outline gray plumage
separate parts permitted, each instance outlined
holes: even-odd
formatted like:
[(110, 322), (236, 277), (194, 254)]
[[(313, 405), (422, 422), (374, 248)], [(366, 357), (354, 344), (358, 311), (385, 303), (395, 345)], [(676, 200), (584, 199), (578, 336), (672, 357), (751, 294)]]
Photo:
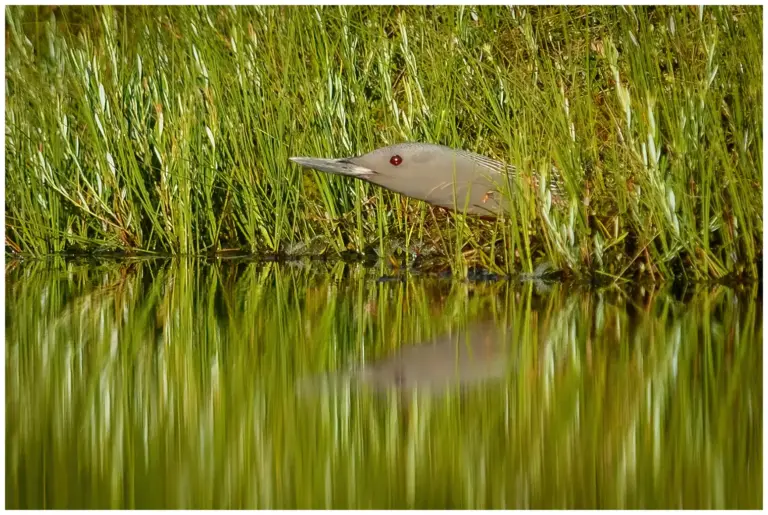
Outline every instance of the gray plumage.
[[(445, 208), (474, 215), (487, 216), (497, 216), (509, 210), (509, 194), (505, 193), (514, 184), (515, 168), (509, 165), (475, 153), (439, 145), (423, 143), (403, 143), (381, 148), (360, 156), (337, 159), (295, 157), (289, 158), (294, 162), (305, 167), (329, 173), (354, 177), (388, 189), (395, 192)], [(557, 183), (553, 180), (549, 187), (553, 194), (559, 193)]]

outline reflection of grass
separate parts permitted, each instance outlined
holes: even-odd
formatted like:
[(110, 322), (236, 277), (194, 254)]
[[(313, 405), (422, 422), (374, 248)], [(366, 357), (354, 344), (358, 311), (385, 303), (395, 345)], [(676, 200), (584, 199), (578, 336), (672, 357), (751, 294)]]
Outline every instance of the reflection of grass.
[[(762, 325), (756, 289), (739, 293), (719, 287), (686, 294), (685, 303), (665, 293), (568, 292), (556, 285), (549, 293), (507, 283), (476, 284), (431, 280), (377, 283), (362, 268), (332, 265), (282, 267), (236, 262), (217, 265), (183, 261), (161, 265), (139, 260), (120, 267), (15, 265), (7, 274), (6, 407), (6, 497), (9, 507), (588, 507), (758, 507), (762, 499)], [(392, 355), (398, 347), (491, 318), (511, 329), (516, 374), (499, 383), (433, 398), (418, 392), (412, 396), (343, 390), (334, 395), (296, 396), (297, 379)]]
[[(504, 271), (533, 270), (542, 259), (580, 275), (719, 278), (731, 273), (755, 276), (762, 242), (762, 118), (761, 9), (756, 7), (657, 8), (346, 7), (154, 8), (9, 7), (8, 26), (6, 139), (7, 249), (38, 255), (67, 250), (119, 250), (199, 254), (230, 249), (273, 253), (382, 252), (398, 263), (417, 254), (462, 275), (473, 264)], [(289, 155), (343, 156), (404, 140), (430, 141), (473, 150), (516, 164), (520, 170), (518, 207), (498, 224), (459, 216), (449, 218), (425, 205), (352, 180), (302, 172), (288, 162)], [(529, 187), (531, 174), (548, 172), (553, 164), (561, 171), (566, 192), (564, 204), (552, 204), (545, 191)]]

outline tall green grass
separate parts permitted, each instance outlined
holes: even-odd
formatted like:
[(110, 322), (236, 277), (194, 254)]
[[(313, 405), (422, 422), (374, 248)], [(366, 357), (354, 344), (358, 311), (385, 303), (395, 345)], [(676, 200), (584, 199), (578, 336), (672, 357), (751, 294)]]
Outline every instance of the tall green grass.
[[(762, 7), (626, 7), (229, 7), (8, 7), (6, 70), (6, 251), (33, 255), (110, 250), (193, 255), (232, 250), (286, 255), (352, 252), (377, 255), (389, 264), (449, 268), (461, 276), (475, 264), (500, 272), (531, 272), (545, 262), (574, 275), (612, 280), (630, 278), (657, 281), (674, 277), (699, 280), (757, 276), (762, 250)], [(301, 171), (287, 160), (290, 155), (347, 156), (404, 140), (434, 142), (476, 151), (517, 165), (521, 190), (510, 216), (492, 223), (443, 213), (422, 203), (348, 179)], [(564, 202), (553, 205), (546, 191), (528, 187), (532, 174), (551, 174), (553, 165), (561, 173), (566, 193)]]
[[(546, 289), (509, 282), (475, 283), (425, 278), (406, 282), (378, 282), (373, 271), (341, 263), (274, 265), (245, 261), (158, 261), (141, 259), (115, 264), (15, 262), (7, 268), (6, 361), (6, 500), (8, 508), (394, 508), (756, 508), (762, 501), (762, 301), (755, 284), (738, 292), (718, 286), (672, 293), (650, 289), (585, 291), (559, 285)], [(508, 377), (433, 397), (427, 391), (378, 393), (352, 385), (328, 392), (298, 390), (304, 379), (338, 372), (390, 356), (402, 348), (451, 331), (459, 335), (477, 321), (491, 321), (508, 330)]]

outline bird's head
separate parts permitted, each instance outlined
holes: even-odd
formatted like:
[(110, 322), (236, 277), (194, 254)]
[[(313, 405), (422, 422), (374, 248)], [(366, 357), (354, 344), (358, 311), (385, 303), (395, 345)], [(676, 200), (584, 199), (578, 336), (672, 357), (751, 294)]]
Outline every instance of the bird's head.
[(401, 143), (377, 149), (362, 155), (337, 159), (329, 159), (298, 157), (292, 157), (291, 161), (306, 167), (330, 173), (351, 176), (371, 180), (377, 175), (406, 178), (428, 173), (432, 170), (445, 168), (447, 161), (455, 154), (452, 149), (437, 145), (418, 143)]

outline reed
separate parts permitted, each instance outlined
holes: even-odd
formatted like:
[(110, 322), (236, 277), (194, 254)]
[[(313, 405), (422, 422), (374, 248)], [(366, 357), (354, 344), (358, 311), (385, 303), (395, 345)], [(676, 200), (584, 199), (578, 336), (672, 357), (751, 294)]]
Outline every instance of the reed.
[[(544, 262), (573, 275), (611, 281), (757, 277), (762, 254), (762, 60), (762, 11), (760, 7), (272, 7), (7, 7), (6, 102), (6, 253), (40, 256), (57, 253), (113, 251), (197, 255), (233, 250), (256, 254), (374, 254), (395, 265), (450, 270), (459, 276), (475, 265), (503, 273), (532, 272)], [(436, 142), (475, 151), (515, 164), (521, 171), (521, 198), (510, 216), (492, 223), (446, 215), (423, 204), (352, 180), (302, 172), (288, 161), (290, 155), (342, 156), (405, 140)], [(526, 178), (554, 167), (561, 171), (567, 193), (564, 205), (553, 205), (545, 191), (528, 188)]]

